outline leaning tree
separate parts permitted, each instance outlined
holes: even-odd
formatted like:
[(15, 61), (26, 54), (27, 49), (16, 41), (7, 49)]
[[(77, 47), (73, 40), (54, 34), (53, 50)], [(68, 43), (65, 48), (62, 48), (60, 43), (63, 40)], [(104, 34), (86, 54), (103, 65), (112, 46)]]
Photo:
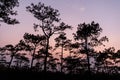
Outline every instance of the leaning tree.
[[(33, 3), (29, 6), (27, 7), (27, 11), (33, 14), (34, 17), (40, 21), (40, 23), (38, 24), (34, 24), (34, 29), (37, 30), (38, 28), (39, 27), (42, 31), (44, 35), (46, 38), (46, 53), (45, 51), (46, 55), (44, 61), (44, 70), (46, 73), (46, 70), (47, 66), (46, 68), (48, 54), (49, 52), (49, 44), (51, 36), (52, 36), (57, 33), (65, 30), (69, 28), (71, 28), (71, 26), (69, 26), (62, 22), (61, 24), (60, 21), (59, 14), (60, 16), (60, 14), (58, 10), (54, 9), (50, 6), (47, 6), (40, 2), (37, 4), (33, 4)], [(60, 22), (60, 26), (59, 24)]]
[(33, 63), (35, 59), (35, 56), (39, 53), (37, 52), (45, 46), (45, 42), (46, 40), (45, 36), (41, 35), (37, 35), (26, 33), (25, 33), (23, 37), (25, 39), (21, 40), (20, 39), (19, 46), (20, 44), (22, 49), (23, 47), (23, 50), (28, 51), (30, 52), (32, 57), (30, 67), (32, 68), (33, 67)]
[(11, 44), (7, 44), (9, 45), (5, 45), (5, 47), (2, 47), (5, 49), (6, 53), (10, 55), (11, 59), (10, 57), (10, 63), (9, 61), (8, 67), (10, 68), (13, 61), (18, 52), (22, 50), (22, 48), (18, 45), (20, 44), (16, 44), (15, 46)]
[(98, 25), (100, 24), (96, 23), (94, 22), (95, 21), (91, 22), (91, 24), (85, 24), (87, 23), (79, 24), (78, 25), (76, 33), (73, 33), (75, 41), (76, 40), (80, 40), (81, 41), (81, 45), (80, 50), (81, 48), (80, 52), (83, 53), (85, 53), (87, 57), (88, 72), (90, 73), (91, 72), (90, 67), (90, 53), (93, 53), (90, 51), (93, 51), (93, 47), (101, 45), (103, 45), (103, 41), (108, 41), (108, 38), (105, 36), (101, 38), (99, 38), (102, 31), (102, 28)]

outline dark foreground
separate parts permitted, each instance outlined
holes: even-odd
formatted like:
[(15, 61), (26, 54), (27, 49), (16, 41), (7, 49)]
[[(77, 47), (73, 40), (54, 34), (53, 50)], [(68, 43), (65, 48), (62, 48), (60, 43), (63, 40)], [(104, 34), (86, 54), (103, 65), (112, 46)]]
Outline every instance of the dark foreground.
[(48, 72), (44, 73), (46, 72), (41, 72), (26, 70), (13, 70), (10, 69), (6, 70), (1, 70), (0, 73), (0, 80), (120, 80), (120, 74), (110, 74), (106, 73), (108, 74), (102, 73), (95, 73), (97, 74), (93, 73), (95, 74), (92, 73), (90, 76), (86, 73), (82, 74), (66, 74), (58, 72)]

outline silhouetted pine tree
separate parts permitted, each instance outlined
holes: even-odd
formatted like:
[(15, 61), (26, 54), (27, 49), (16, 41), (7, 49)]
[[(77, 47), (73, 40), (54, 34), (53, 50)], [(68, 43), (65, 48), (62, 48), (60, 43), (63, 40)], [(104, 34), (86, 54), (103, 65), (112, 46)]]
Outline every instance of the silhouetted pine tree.
[(45, 42), (46, 40), (45, 36), (40, 35), (36, 35), (27, 33), (25, 33), (23, 37), (24, 39), (25, 40), (21, 40), (19, 44), (22, 46), (20, 47), (23, 47), (25, 51), (29, 51), (30, 52), (32, 57), (31, 62), (30, 68), (31, 66), (31, 69), (33, 65), (33, 61), (35, 60), (35, 55), (38, 54), (39, 49), (41, 49), (45, 46)]
[(19, 46), (19, 44), (18, 44), (14, 46), (10, 44), (7, 45), (3, 48), (6, 50), (7, 54), (9, 54), (11, 58), (8, 66), (10, 68), (14, 58), (17, 53), (22, 50)]
[(100, 35), (101, 31), (102, 33), (102, 28), (100, 28), (99, 24), (94, 22), (94, 21), (90, 23), (92, 24), (85, 24), (87, 23), (79, 24), (78, 25), (76, 33), (74, 33), (74, 39), (76, 40), (80, 40), (82, 44), (83, 49), (81, 50), (83, 54), (84, 52), (87, 56), (88, 67), (88, 71), (89, 75), (91, 71), (90, 68), (91, 64), (90, 66), (90, 53), (93, 47), (100, 45), (104, 45), (103, 44), (102, 42), (107, 40), (108, 41), (107, 37), (106, 36), (101, 38), (102, 39), (99, 39)]
[(28, 65), (29, 61), (29, 59), (30, 58), (26, 57), (26, 53), (19, 53), (15, 55), (15, 59), (17, 60), (13, 61), (16, 63), (16, 67), (19, 68), (21, 68), (27, 65), (26, 64)]
[(60, 35), (59, 36), (55, 38), (55, 43), (56, 41), (55, 47), (57, 48), (61, 47), (61, 53), (60, 51), (61, 56), (60, 54), (61, 58), (60, 56), (61, 61), (60, 65), (61, 67), (61, 71), (62, 73), (63, 64), (63, 60), (64, 56), (63, 58), (64, 50), (68, 50), (67, 49), (69, 50), (71, 42), (71, 40), (69, 38), (68, 40), (65, 33), (60, 33)]
[(113, 69), (112, 71), (112, 67), (114, 67), (115, 66), (113, 62), (111, 60), (115, 61), (113, 60), (117, 58), (116, 56), (115, 58), (116, 53), (115, 52), (115, 48), (113, 47), (108, 48), (106, 49), (101, 52), (97, 53), (96, 62), (97, 72), (111, 73), (112, 73)]
[(62, 22), (62, 23), (59, 24), (61, 25), (54, 25), (57, 24), (60, 20), (59, 15), (60, 15), (58, 10), (54, 9), (53, 8), (49, 6), (45, 6), (43, 3), (39, 2), (37, 5), (32, 3), (30, 7), (29, 5), (27, 8), (27, 11), (33, 14), (33, 16), (39, 20), (41, 22), (38, 24), (34, 24), (34, 27), (36, 31), (38, 27), (42, 30), (43, 33), (46, 38), (46, 55), (44, 61), (44, 70), (46, 73), (47, 67), (46, 69), (48, 55), (49, 51), (49, 44), (51, 36), (52, 36), (57, 33), (58, 33), (67, 29), (69, 29), (72, 27), (70, 26), (69, 26)]

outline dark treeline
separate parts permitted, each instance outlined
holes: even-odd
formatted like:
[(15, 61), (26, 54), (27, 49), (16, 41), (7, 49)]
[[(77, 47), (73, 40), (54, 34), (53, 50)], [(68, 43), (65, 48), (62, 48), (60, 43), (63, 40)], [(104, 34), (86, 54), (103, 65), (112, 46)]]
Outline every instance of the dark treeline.
[[(119, 65), (120, 61), (120, 50), (116, 51), (114, 47), (106, 48), (104, 50), (100, 51), (96, 50), (96, 47), (101, 46), (105, 46), (103, 42), (108, 42), (108, 38), (106, 36), (100, 37), (101, 32), (102, 34), (102, 29), (99, 24), (93, 21), (90, 23), (82, 23), (78, 24), (76, 32), (73, 33), (73, 39), (69, 39), (67, 35), (67, 31), (65, 30), (70, 30), (74, 27), (68, 25), (61, 21), (60, 17), (59, 19), (60, 14), (58, 10), (54, 9), (50, 6), (47, 6), (41, 2), (37, 4), (31, 4), (30, 6), (26, 7), (26, 11), (32, 14), (35, 18), (39, 20), (39, 24), (34, 24), (34, 30), (40, 32), (40, 34), (34, 35), (35, 34), (26, 33), (23, 35), (23, 39), (20, 40), (18, 44), (14, 45), (10, 44), (6, 45), (5, 46), (0, 48), (0, 72), (2, 72), (3, 76), (5, 71), (5, 75), (8, 73), (14, 72), (18, 72), (22, 74), (26, 74), (22, 76), (26, 76), (28, 75), (28, 73), (30, 78), (34, 76), (37, 78), (43, 79), (62, 80), (91, 80), (89, 79), (96, 80), (118, 80), (120, 77), (119, 72), (120, 74), (120, 69)], [(13, 11), (13, 8), (19, 5), (19, 2), (16, 0), (1, 0), (0, 9), (4, 9), (0, 11), (0, 16), (1, 20), (0, 21), (9, 24), (16, 24), (20, 22), (15, 19), (12, 19), (8, 16), (13, 15), (17, 15), (16, 11)], [(50, 44), (51, 40), (50, 38), (55, 35), (57, 36), (54, 40), (55, 45)], [(15, 74), (19, 77), (20, 75)], [(13, 75), (10, 77), (14, 77)], [(59, 54), (59, 57), (55, 57), (58, 56)], [(63, 55), (66, 54), (66, 56)]]

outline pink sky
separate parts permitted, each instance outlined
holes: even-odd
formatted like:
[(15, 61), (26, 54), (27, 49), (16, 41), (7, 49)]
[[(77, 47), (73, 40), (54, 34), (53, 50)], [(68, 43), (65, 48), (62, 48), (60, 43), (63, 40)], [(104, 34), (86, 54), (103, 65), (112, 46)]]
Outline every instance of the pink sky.
[[(3, 46), (7, 44), (14, 44), (18, 43), (20, 39), (22, 39), (23, 36), (25, 32), (36, 34), (38, 33), (34, 32), (33, 25), (33, 23), (38, 23), (37, 19), (34, 18), (31, 14), (32, 13), (26, 12), (26, 7), (30, 5), (32, 2), (35, 3), (42, 2), (46, 4), (46, 5), (50, 5), (54, 8), (59, 10), (60, 14), (61, 14), (60, 17), (64, 22), (70, 25), (72, 25), (73, 29), (72, 31), (67, 31), (68, 37), (71, 38), (72, 38), (72, 33), (74, 33), (77, 27), (77, 25), (84, 22), (89, 23), (92, 21), (98, 22), (103, 29), (102, 36), (106, 36), (105, 35), (109, 38), (109, 43), (106, 44), (107, 47), (112, 46), (113, 46), (117, 49), (120, 49), (120, 29), (120, 9), (119, 11), (120, 5), (119, 6), (120, 2), (119, 0), (73, 0), (75, 1), (71, 0), (20, 0), (20, 6), (17, 8), (16, 8), (18, 12), (18, 16), (15, 17), (20, 21), (20, 24), (19, 24), (12, 26), (4, 24), (1, 25), (0, 30), (0, 46)], [(37, 32), (40, 33), (42, 32)]]

